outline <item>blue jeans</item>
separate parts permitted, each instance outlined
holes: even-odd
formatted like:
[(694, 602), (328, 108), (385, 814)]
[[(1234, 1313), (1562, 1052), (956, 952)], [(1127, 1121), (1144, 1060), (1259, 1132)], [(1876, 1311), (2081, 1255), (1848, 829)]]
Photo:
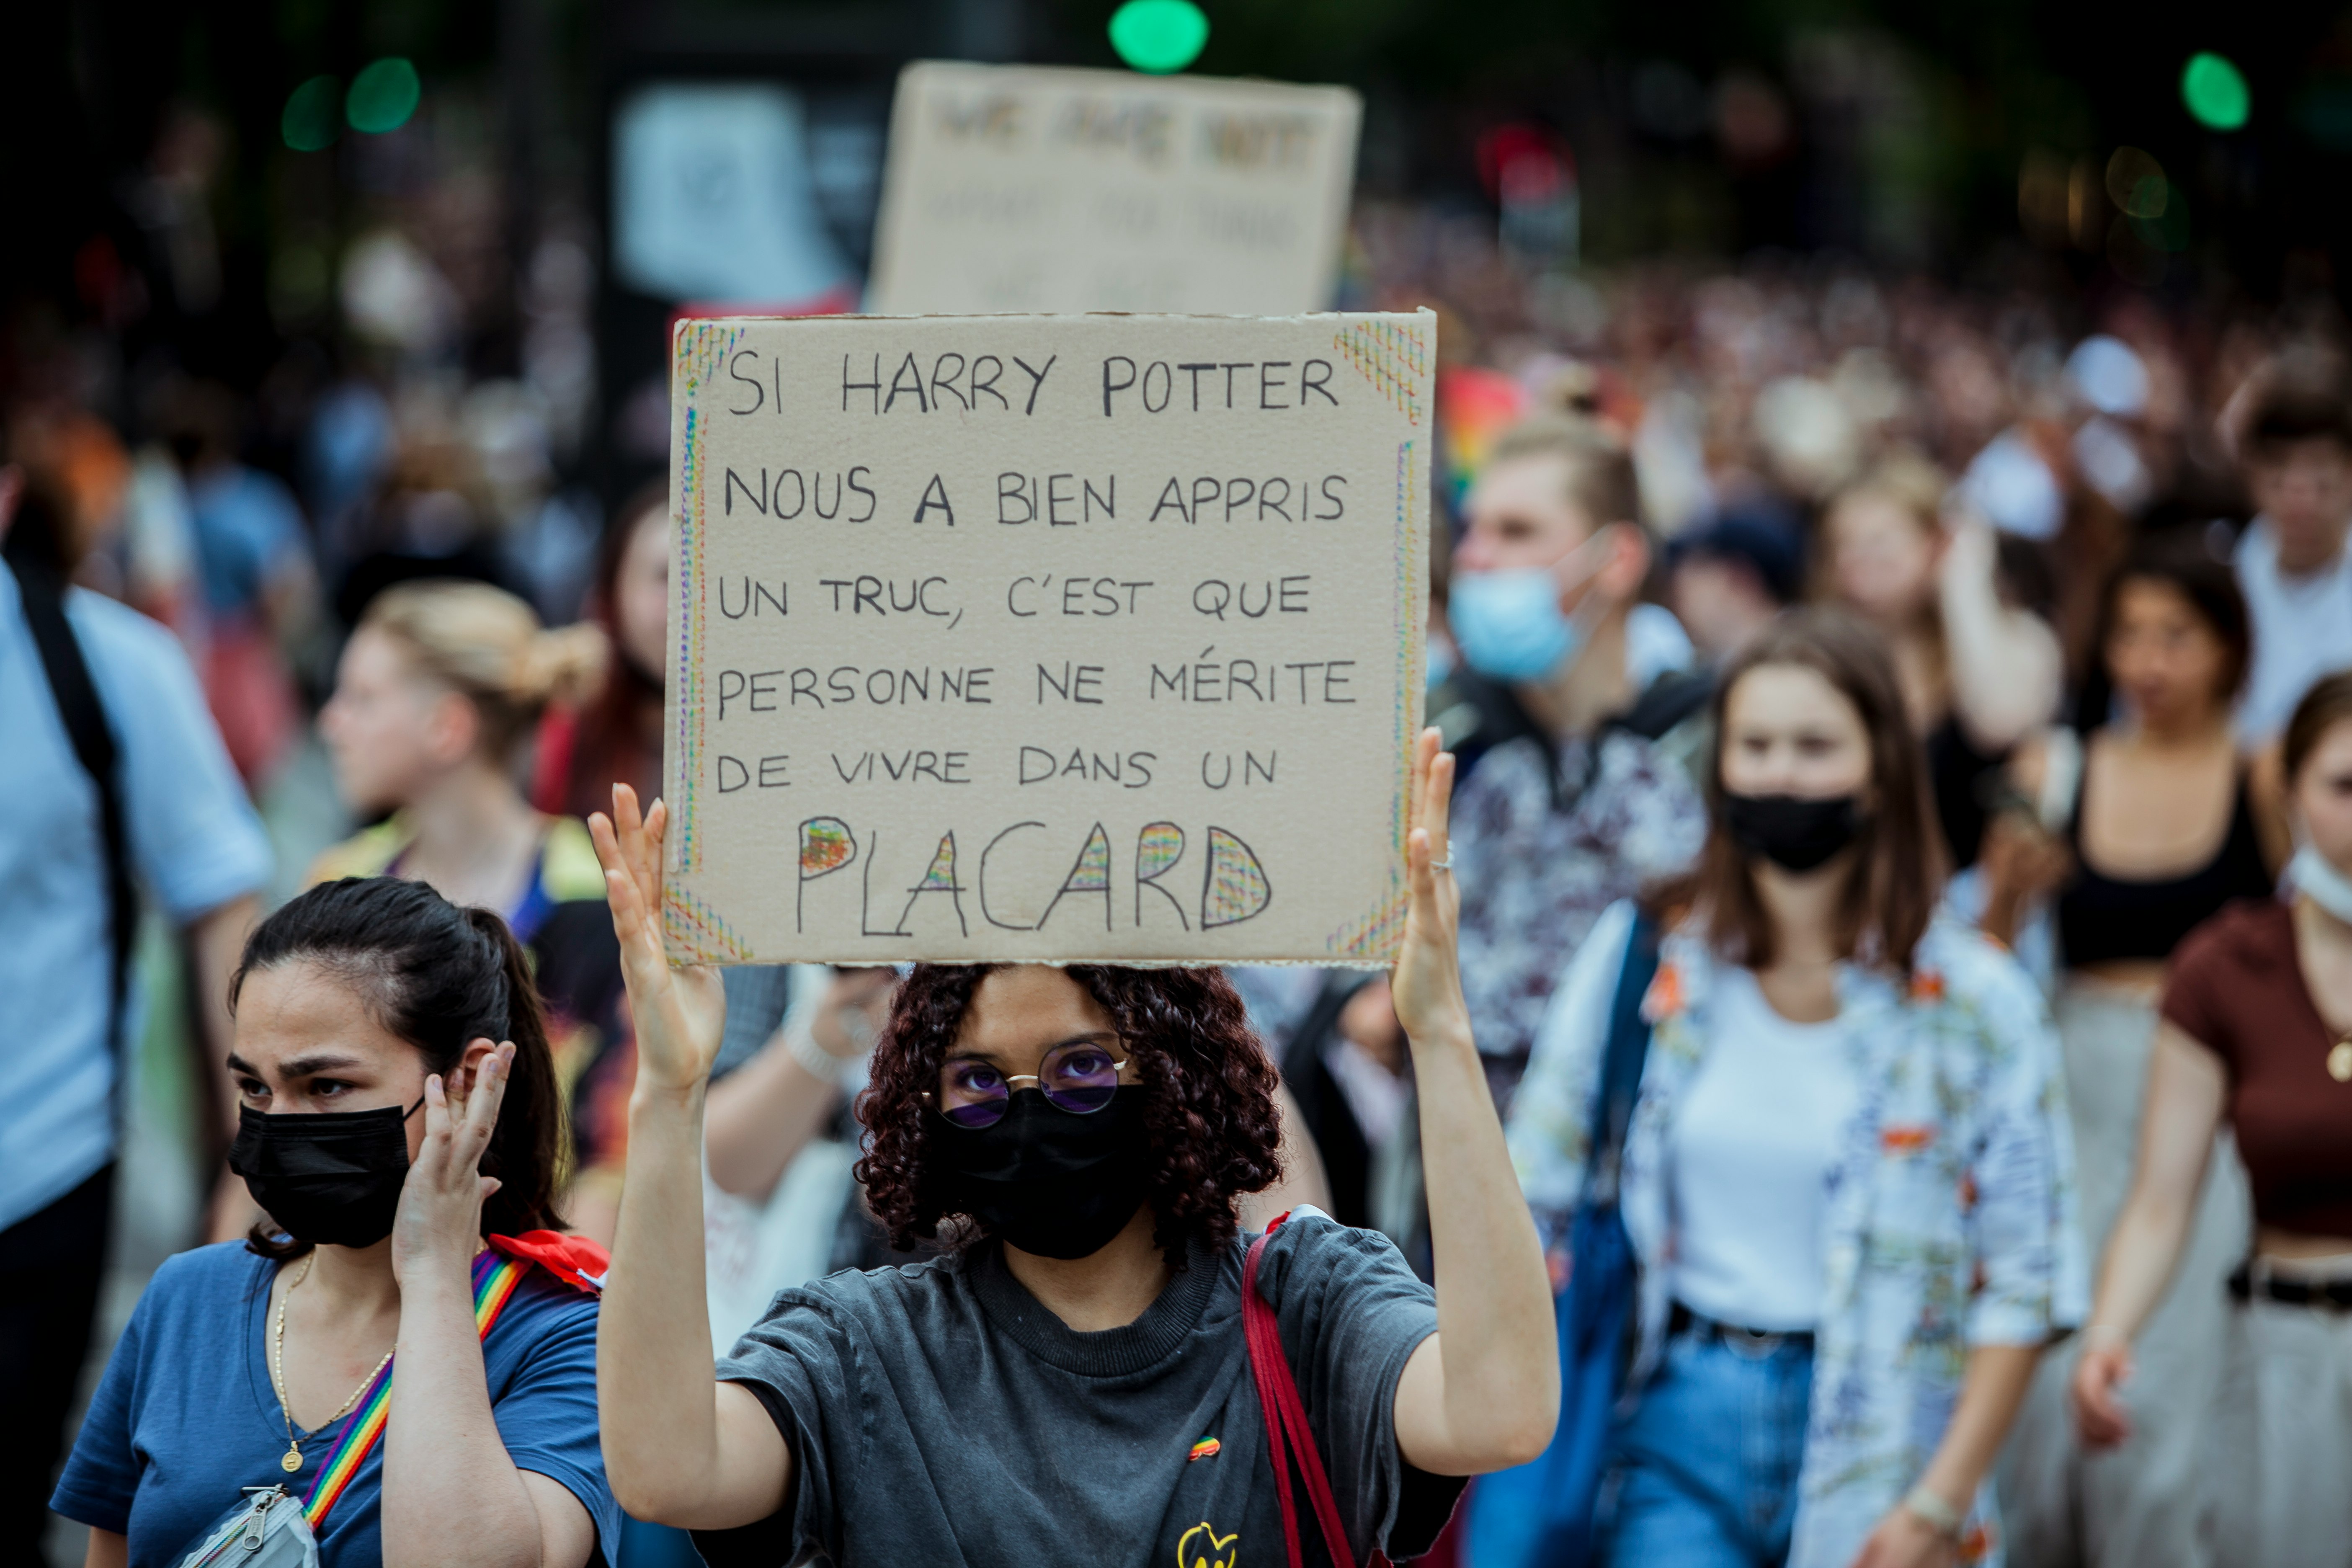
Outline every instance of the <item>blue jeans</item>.
[(1668, 1342), (1663, 1362), (1616, 1432), (1602, 1496), (1603, 1560), (1613, 1568), (1779, 1568), (1789, 1553), (1807, 1424), (1813, 1359), (1811, 1344), (1780, 1341), (1759, 1353), (1708, 1335), (1685, 1333)]

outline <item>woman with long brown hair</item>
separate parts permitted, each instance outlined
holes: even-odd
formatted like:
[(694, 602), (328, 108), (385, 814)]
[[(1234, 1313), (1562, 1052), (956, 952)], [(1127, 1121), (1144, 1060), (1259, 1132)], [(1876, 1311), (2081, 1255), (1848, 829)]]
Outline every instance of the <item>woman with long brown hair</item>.
[(612, 654), (593, 693), (550, 707), (538, 727), (530, 797), (540, 811), (581, 819), (609, 803), (611, 784), (626, 782), (646, 799), (657, 793), (660, 782), (667, 651), (666, 646), (670, 534), (667, 480), (641, 487), (614, 512), (599, 546), (584, 614), (609, 639)]
[(1657, 970), (1640, 1003), (1652, 1031), (1619, 1168), (1619, 1202), (1639, 1260), (1638, 1346), (1611, 1457), (1606, 1560), (1669, 1568), (1793, 1563), (1799, 1568), (1913, 1568), (1977, 1558), (1992, 1544), (1984, 1481), (2045, 1342), (2078, 1319), (2084, 1287), (2072, 1215), (2070, 1149), (2055, 1045), (2037, 994), (2013, 961), (1977, 932), (1935, 918), (1941, 859), (1919, 753), (1883, 642), (1849, 616), (1818, 610), (1783, 617), (1736, 657), (1717, 690), (1708, 836), (1696, 871), (1637, 909), (1618, 905), (1579, 952), (1557, 991), (1511, 1118), (1510, 1145), (1538, 1215), (1565, 1216), (1583, 1187), (1593, 1100), (1618, 979), (1633, 942), (1657, 942)]
[[(2084, 734), (2063, 727), (2021, 748), (2012, 765), (2015, 802), (1997, 816), (1986, 837), (1984, 929), (2011, 942), (2033, 902), (2046, 896), (2062, 967), (2053, 1008), (2067, 1074), (2086, 1241), (2095, 1248), (2115, 1222), (2128, 1186), (2167, 968), (2184, 938), (2235, 900), (2268, 897), (2276, 873), (2264, 856), (2260, 796), (2236, 748), (2231, 713), (2251, 655), (2247, 608), (2231, 572), (2193, 536), (2142, 543), (2106, 584), (2099, 605), (2097, 652), (2114, 697), (2111, 715)], [(2198, 1479), (2226, 1336), (2221, 1281), (2244, 1253), (2243, 1180), (2231, 1161), (2206, 1184), (2185, 1265), (2199, 1286), (2176, 1293), (2142, 1338), (2135, 1442), (2127, 1454), (2091, 1457), (2077, 1445), (2066, 1397), (2066, 1357), (2043, 1367), (2003, 1460), (2000, 1488), (2021, 1557), (2105, 1568), (2202, 1568), (2214, 1548), (2198, 1529)]]
[(1431, 730), (1414, 755), (1408, 924), (1392, 988), (1415, 1068), (1439, 1292), (1419, 1282), (1387, 1239), (1306, 1211), (1254, 1241), (1238, 1235), (1237, 1200), (1279, 1175), (1276, 1073), (1231, 984), (1217, 969), (919, 964), (898, 989), (860, 1111), (872, 1138), (861, 1173), (875, 1212), (900, 1244), (932, 1241), (934, 1256), (894, 1268), (843, 1272), (780, 1297), (713, 1374), (703, 1300), (700, 1121), (706, 1080), (724, 1023), (717, 973), (668, 967), (658, 927), (665, 810), (639, 823), (632, 793), (616, 788), (617, 826), (596, 820), (641, 1044), (610, 1308), (599, 1351), (600, 1393), (616, 1492), (635, 1514), (698, 1530), (710, 1562), (867, 1563), (1282, 1562), (1292, 1494), (1253, 1373), (1270, 1378), (1273, 1353), (1294, 1369), (1311, 1444), (1328, 1469), (1314, 1518), (1348, 1562), (1425, 1552), (1468, 1475), (1528, 1460), (1553, 1427), (1559, 1382), (1540, 1249), (1516, 1185), (1469, 1026), (1455, 963), (1455, 899), (1443, 846), (1453, 768)]

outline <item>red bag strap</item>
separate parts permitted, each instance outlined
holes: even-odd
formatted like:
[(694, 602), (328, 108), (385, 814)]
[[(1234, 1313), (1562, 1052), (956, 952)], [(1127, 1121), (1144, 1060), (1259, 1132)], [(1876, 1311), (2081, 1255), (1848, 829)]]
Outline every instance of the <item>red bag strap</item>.
[(1275, 1311), (1256, 1286), (1260, 1257), (1280, 1218), (1249, 1247), (1244, 1264), (1243, 1317), (1251, 1367), (1268, 1437), (1290, 1568), (1302, 1568), (1302, 1552), (1290, 1478), (1291, 1462), (1295, 1458), (1333, 1564), (1352, 1566), (1353, 1562), (1334, 1496), (1291, 1369), (1279, 1340)]

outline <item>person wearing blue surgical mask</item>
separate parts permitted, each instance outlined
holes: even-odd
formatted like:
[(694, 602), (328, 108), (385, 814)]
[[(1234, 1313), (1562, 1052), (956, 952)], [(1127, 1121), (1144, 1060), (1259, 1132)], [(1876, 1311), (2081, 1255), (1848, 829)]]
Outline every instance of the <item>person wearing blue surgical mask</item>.
[(1707, 676), (1684, 672), (1690, 647), (1665, 610), (1640, 601), (1652, 560), (1633, 462), (1621, 441), (1593, 421), (1544, 415), (1504, 433), (1466, 499), (1448, 591), (1447, 622), (1465, 667), (1451, 678), (1456, 710), (1439, 720), (1463, 751), (1481, 758), (1464, 784), (1455, 853), (1462, 868), (1464, 978), (1492, 1085), (1507, 1104), (1554, 982), (1602, 910), (1656, 878), (1682, 870), (1703, 842), (1706, 816), (1691, 767), (1704, 748)]

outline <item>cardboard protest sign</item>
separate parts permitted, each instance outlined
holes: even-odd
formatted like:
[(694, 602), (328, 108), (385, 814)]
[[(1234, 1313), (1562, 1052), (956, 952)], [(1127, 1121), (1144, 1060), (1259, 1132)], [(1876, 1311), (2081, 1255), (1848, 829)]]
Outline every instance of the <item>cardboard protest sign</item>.
[(664, 924), (674, 956), (712, 962), (959, 960), (1382, 963), (1396, 952), (1404, 912), (1404, 791), (1423, 689), (1434, 317), (1426, 312), (1268, 319), (1093, 316), (687, 321), (676, 331), (673, 370), (673, 611), (666, 793), (673, 811)]
[(901, 72), (894, 108), (866, 308), (890, 313), (1109, 310), (1269, 314), (1325, 310), (1331, 301), (1352, 177), (1360, 102), (1348, 89), (1091, 70), (921, 62)]

